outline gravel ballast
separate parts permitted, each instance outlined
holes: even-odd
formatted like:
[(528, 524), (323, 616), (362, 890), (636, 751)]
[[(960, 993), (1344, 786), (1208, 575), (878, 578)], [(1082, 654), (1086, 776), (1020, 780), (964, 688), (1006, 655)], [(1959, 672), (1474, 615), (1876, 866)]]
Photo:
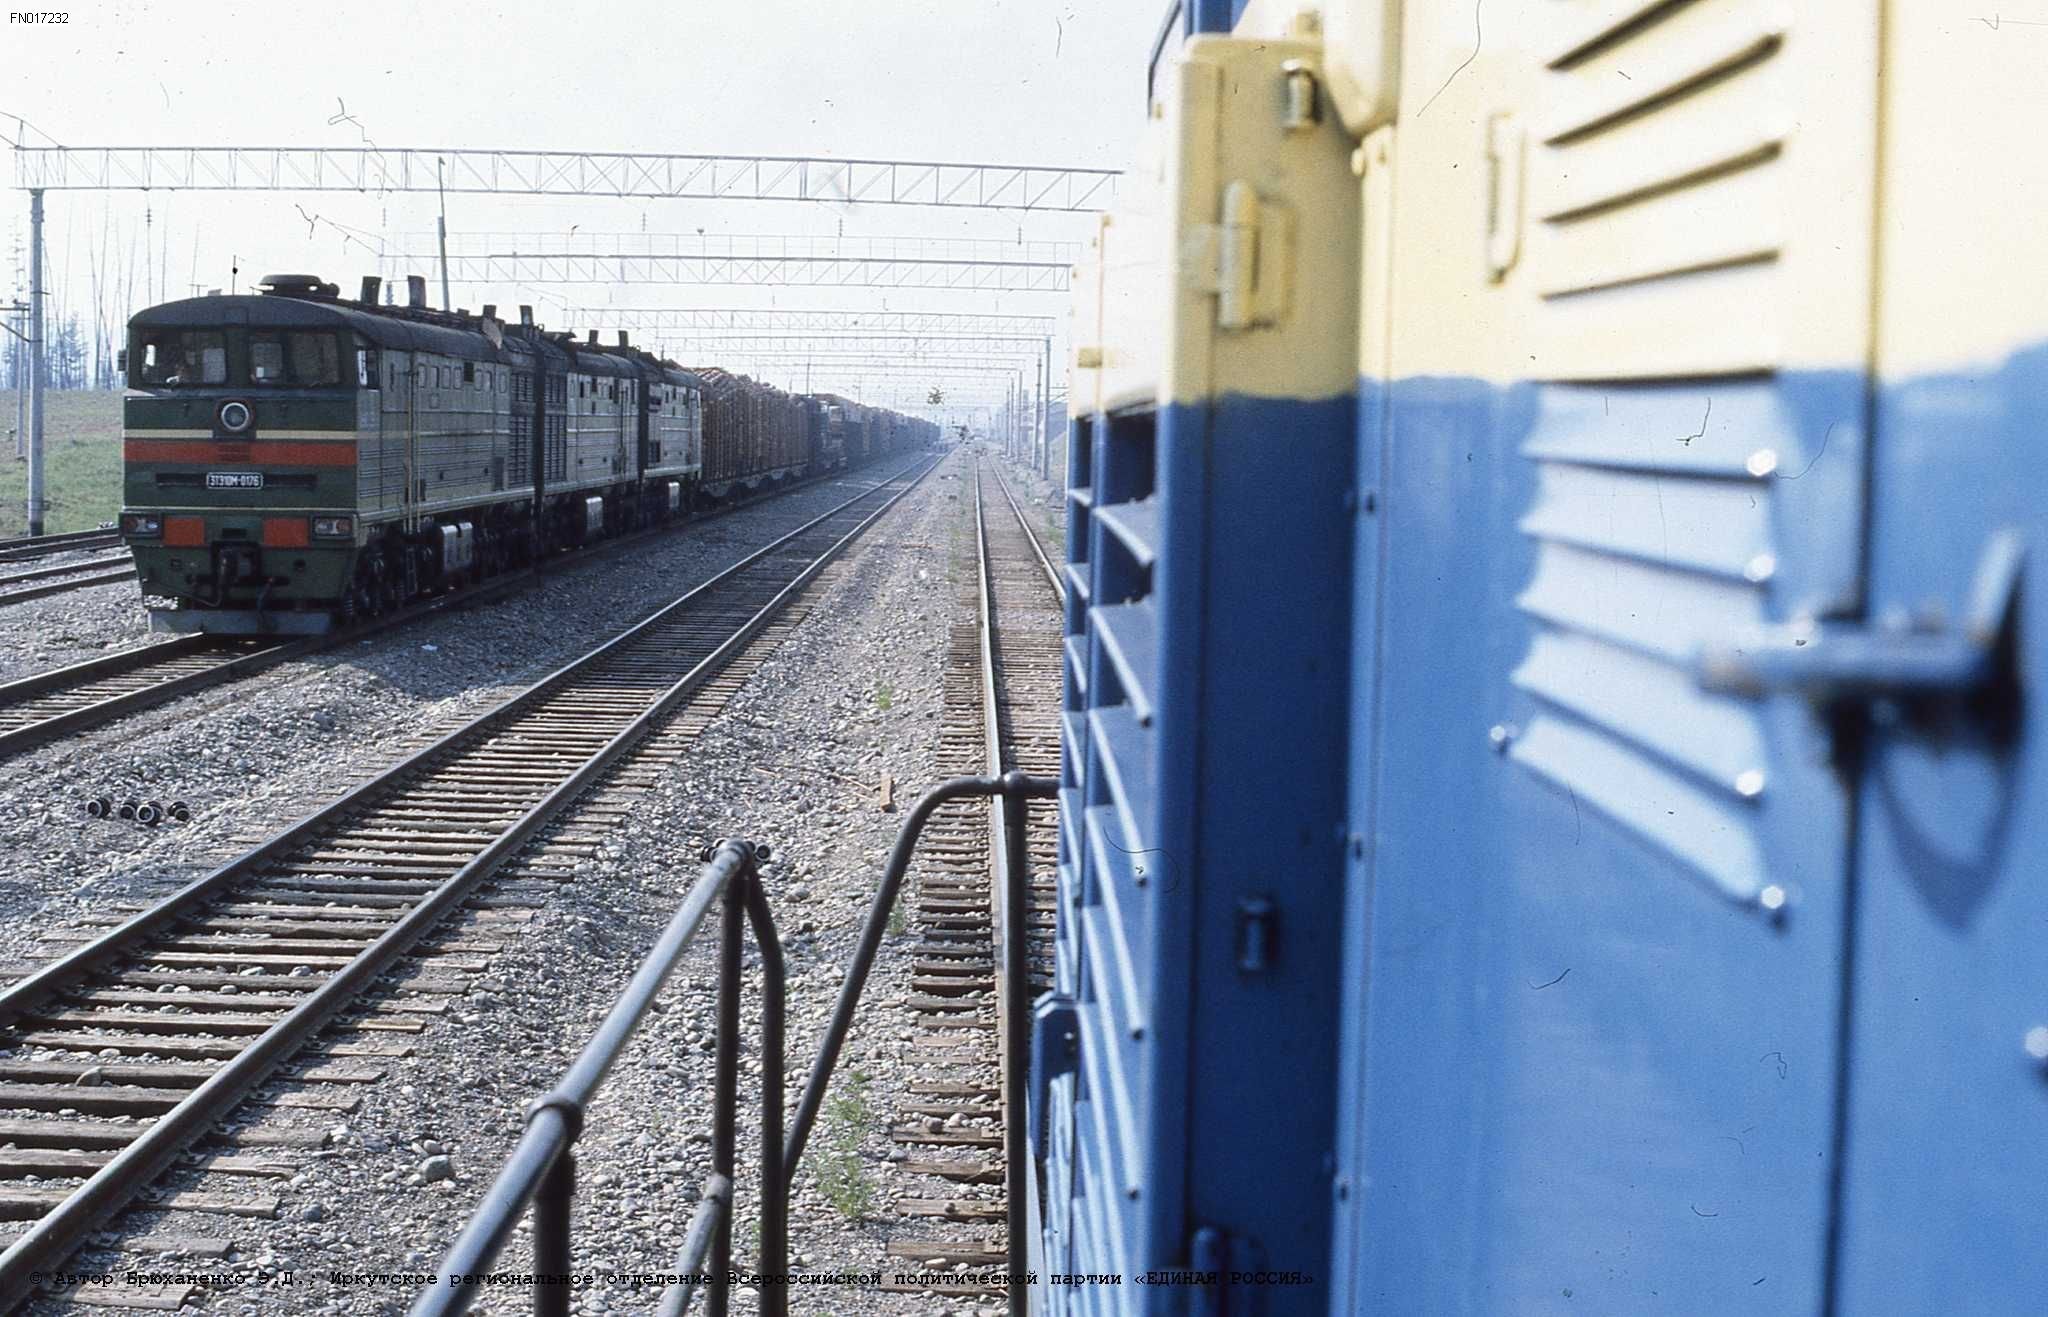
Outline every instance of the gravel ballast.
[[(491, 967), (348, 1114), (275, 1110), (262, 1119), (326, 1126), (334, 1138), (281, 1187), (280, 1221), (233, 1223), (219, 1231), (247, 1243), (230, 1268), (293, 1275), (290, 1288), (239, 1287), (201, 1300), (214, 1313), (402, 1313), (415, 1292), (407, 1285), (337, 1284), (329, 1273), (430, 1271), (518, 1135), (522, 1108), (558, 1078), (678, 905), (706, 842), (736, 834), (772, 845), (767, 881), (790, 967), (787, 1096), (793, 1105), (902, 814), (878, 807), (885, 772), (904, 808), (931, 780), (937, 746), (942, 672), (958, 586), (950, 576), (972, 494), (970, 465), (957, 457), (929, 478), (812, 586), (808, 612), (655, 787), (628, 797), (629, 809)], [(37, 927), (183, 875), (290, 819), (585, 647), (594, 628), (616, 629), (664, 599), (848, 493), (813, 488), (664, 543), (615, 579), (559, 578), (542, 591), (394, 637), (103, 730), (126, 775), (112, 778), (78, 745), (39, 752), (0, 795), (0, 845), (45, 847), (48, 859), (12, 864), (6, 900), (24, 914), (2, 934), (17, 951)], [(576, 1268), (611, 1274), (669, 1270), (708, 1167), (714, 962), (704, 934), (607, 1084), (579, 1146)], [(887, 1124), (903, 1094), (909, 1030), (905, 930), (889, 936), (873, 980), (792, 1204), (791, 1266), (804, 1272), (883, 1270), (892, 1179)], [(182, 830), (86, 823), (69, 805), (104, 782), (107, 795), (180, 792), (199, 812)], [(793, 1313), (996, 1313), (995, 1304), (833, 1287), (793, 1293)], [(740, 1219), (735, 1262), (751, 1266), (758, 1055), (751, 990), (742, 1074)], [(655, 1292), (600, 1287), (578, 1293), (574, 1312), (651, 1311)], [(854, 1152), (851, 1177), (828, 1192), (817, 1182), (827, 1141)], [(526, 1289), (485, 1292), (473, 1312), (530, 1312)], [(530, 1264), (523, 1230), (498, 1266), (515, 1273)]]
[[(0, 963), (28, 956), (37, 933), (115, 900), (147, 898), (216, 865), (403, 757), (404, 753), (473, 717), (761, 546), (850, 497), (893, 466), (826, 481), (648, 541), (611, 560), (557, 565), (549, 577), (494, 603), (449, 612), (176, 701), (8, 759), (0, 775)], [(144, 624), (131, 586), (118, 607), (109, 608), (105, 588), (74, 592), (20, 607), (28, 630), (121, 648)], [(84, 803), (95, 797), (187, 803), (192, 821), (156, 827), (87, 818)], [(10, 626), (7, 643), (44, 656), (34, 671), (77, 659), (51, 642), (39, 649)]]

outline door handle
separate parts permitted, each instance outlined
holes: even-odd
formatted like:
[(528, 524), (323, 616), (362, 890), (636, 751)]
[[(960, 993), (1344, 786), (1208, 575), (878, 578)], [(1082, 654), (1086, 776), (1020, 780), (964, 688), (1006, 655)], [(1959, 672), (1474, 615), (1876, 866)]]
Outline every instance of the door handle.
[(2018, 532), (2008, 529), (1994, 533), (1980, 556), (1968, 606), (1959, 625), (1920, 630), (1907, 625), (1832, 623), (1803, 620), (1763, 629), (1738, 644), (1701, 647), (1694, 664), (1698, 685), (1711, 692), (1752, 696), (1789, 692), (1820, 701), (1870, 699), (1888, 695), (1960, 695), (1989, 688), (2008, 671), (2016, 638), (2017, 608), (2026, 551)]

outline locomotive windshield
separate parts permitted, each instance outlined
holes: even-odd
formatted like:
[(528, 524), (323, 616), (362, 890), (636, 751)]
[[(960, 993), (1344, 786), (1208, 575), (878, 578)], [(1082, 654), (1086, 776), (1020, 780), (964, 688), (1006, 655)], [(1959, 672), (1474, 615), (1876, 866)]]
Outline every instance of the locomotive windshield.
[(143, 384), (168, 386), (218, 385), (228, 383), (228, 357), (224, 332), (211, 330), (145, 330), (140, 333), (135, 355), (141, 364), (140, 380)]
[(343, 384), (343, 348), (340, 336), (332, 332), (273, 329), (145, 329), (138, 331), (131, 358), (140, 363), (137, 381), (146, 386), (183, 387), (199, 386), (330, 387)]

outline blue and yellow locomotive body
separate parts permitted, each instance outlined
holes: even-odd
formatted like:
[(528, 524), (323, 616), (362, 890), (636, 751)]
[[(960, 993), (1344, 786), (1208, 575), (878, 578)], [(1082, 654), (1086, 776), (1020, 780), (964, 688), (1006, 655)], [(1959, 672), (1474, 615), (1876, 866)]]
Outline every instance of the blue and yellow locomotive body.
[(2048, 912), (2048, 750), (2032, 723), (2048, 667), (2039, 554), (2048, 507), (2048, 269), (2025, 230), (2048, 190), (2038, 49), (1937, 0), (1416, 2), (1190, 0), (1175, 9), (1147, 81), (1146, 150), (1077, 274), (1068, 509), (1067, 728), (1055, 990), (1042, 1006), (1031, 1134), (1045, 1174), (1040, 1257), (1049, 1272), (1164, 1277), (1162, 1286), (1051, 1288), (1052, 1313), (2034, 1312), (2048, 1278), (2047, 1014), (2037, 941)]

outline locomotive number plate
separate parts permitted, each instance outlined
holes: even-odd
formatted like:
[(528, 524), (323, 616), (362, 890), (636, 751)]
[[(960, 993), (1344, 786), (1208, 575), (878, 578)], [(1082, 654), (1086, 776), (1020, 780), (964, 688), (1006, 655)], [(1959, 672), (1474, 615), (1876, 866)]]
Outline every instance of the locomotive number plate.
[(208, 472), (205, 485), (209, 489), (262, 489), (264, 480), (262, 473), (223, 472)]

